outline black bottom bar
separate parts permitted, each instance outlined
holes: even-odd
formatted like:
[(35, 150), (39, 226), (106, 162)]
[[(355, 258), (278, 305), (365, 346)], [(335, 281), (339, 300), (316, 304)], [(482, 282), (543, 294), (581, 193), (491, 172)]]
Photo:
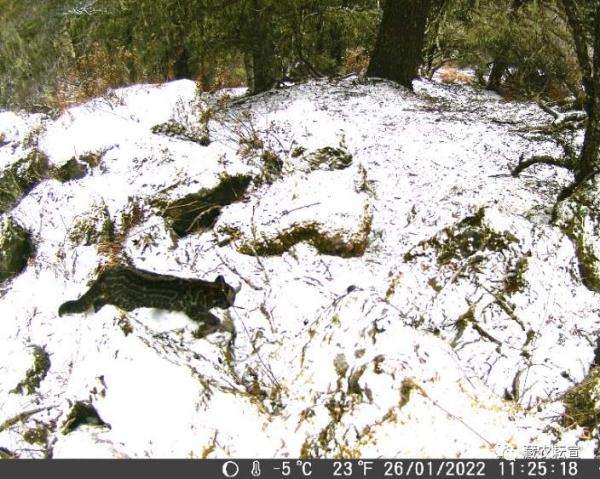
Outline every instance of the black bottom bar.
[(454, 479), (458, 478), (513, 479), (537, 478), (558, 479), (588, 479), (600, 476), (600, 460), (562, 459), (479, 460), (475, 459), (423, 460), (418, 459), (336, 460), (270, 459), (257, 459), (171, 460), (167, 459), (101, 460), (60, 460), (0, 460), (0, 478), (45, 476), (67, 478), (109, 478), (113, 475), (130, 475), (134, 477), (152, 477), (186, 479), (210, 478), (239, 479), (303, 479), (307, 478), (324, 479), (369, 479), (404, 478), (408, 479), (427, 478)]

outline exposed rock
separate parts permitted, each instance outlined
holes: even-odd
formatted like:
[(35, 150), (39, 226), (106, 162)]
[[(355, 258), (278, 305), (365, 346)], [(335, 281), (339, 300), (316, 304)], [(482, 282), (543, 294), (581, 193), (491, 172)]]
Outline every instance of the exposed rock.
[(416, 257), (424, 255), (429, 248), (434, 249), (439, 265), (446, 265), (454, 261), (459, 261), (471, 258), (478, 253), (489, 251), (497, 252), (507, 249), (509, 244), (518, 241), (510, 232), (496, 232), (484, 223), (485, 211), (482, 207), (475, 215), (465, 218), (455, 226), (446, 228), (440, 233), (431, 239), (422, 242), (405, 255), (405, 260), (410, 261)]
[(77, 401), (72, 407), (61, 427), (61, 432), (66, 435), (70, 433), (82, 425), (86, 425), (103, 427), (110, 426), (102, 420), (100, 416), (92, 404), (87, 402)]
[(15, 453), (4, 447), (0, 447), (0, 460), (5, 459), (17, 459), (18, 457)]
[(48, 171), (48, 158), (44, 153), (34, 148), (26, 157), (19, 160), (4, 170), (0, 176), (0, 213), (10, 210), (18, 201), (41, 181), (47, 177)]
[[(287, 178), (260, 191), (252, 201), (230, 207), (219, 222), (216, 229), (222, 244), (235, 240), (237, 249), (242, 254), (265, 256), (279, 255), (287, 251), (299, 242), (306, 242), (316, 248), (320, 253), (345, 257), (357, 257), (363, 255), (367, 246), (372, 222), (372, 213), (369, 203), (369, 196), (365, 193), (356, 191), (355, 171), (349, 171), (343, 174), (320, 171), (311, 172), (308, 176), (300, 175)], [(343, 202), (338, 198), (344, 198)]]
[(11, 218), (7, 216), (0, 224), (0, 282), (19, 274), (25, 267), (33, 252), (33, 247), (29, 233)]
[(109, 148), (105, 148), (97, 152), (88, 152), (76, 157), (72, 157), (59, 167), (51, 167), (48, 175), (62, 182), (66, 182), (80, 179), (84, 177), (89, 173), (90, 169), (98, 167), (100, 164), (102, 157)]
[(88, 245), (102, 243), (107, 243), (113, 241), (115, 234), (113, 222), (105, 205), (96, 208), (79, 220), (69, 229), (68, 236), (70, 241), (76, 244)]
[(54, 168), (51, 172), (51, 176), (56, 179), (64, 183), (69, 181), (81, 179), (87, 175), (88, 171), (87, 165), (79, 161), (73, 157), (64, 164), (58, 168)]
[(319, 253), (344, 257), (357, 257), (363, 255), (368, 244), (368, 237), (370, 232), (371, 222), (370, 212), (366, 210), (358, 230), (349, 233), (342, 230), (328, 230), (327, 225), (314, 222), (295, 224), (273, 236), (268, 238), (264, 237), (256, 240), (240, 244), (237, 250), (243, 254), (265, 256), (280, 255), (298, 243), (305, 242), (316, 248)]
[(251, 177), (243, 175), (223, 176), (215, 187), (191, 194), (177, 200), (166, 202), (157, 198), (150, 203), (161, 208), (160, 214), (165, 218), (178, 236), (182, 237), (192, 233), (209, 229), (214, 225), (220, 214), (223, 207), (241, 200), (250, 184)]
[(313, 170), (315, 169), (338, 170), (348, 168), (352, 163), (352, 155), (342, 148), (336, 148), (327, 146), (319, 149), (307, 156), (308, 163)]

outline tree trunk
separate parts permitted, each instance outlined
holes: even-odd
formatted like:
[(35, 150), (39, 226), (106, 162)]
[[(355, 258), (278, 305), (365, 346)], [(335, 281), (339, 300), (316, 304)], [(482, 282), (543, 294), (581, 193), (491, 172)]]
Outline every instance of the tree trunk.
[(591, 79), (588, 80), (586, 100), (586, 111), (588, 115), (588, 120), (582, 149), (580, 159), (580, 167), (578, 173), (579, 179), (585, 178), (592, 174), (600, 173), (600, 4), (595, 8), (594, 21), (594, 41), (592, 62), (591, 69)]
[[(591, 290), (600, 293), (600, 249), (597, 243), (597, 232), (600, 228), (600, 204), (598, 200), (600, 189), (600, 128), (600, 3), (596, 2), (588, 5), (594, 5), (592, 32), (592, 45), (589, 41), (582, 14), (577, 8), (584, 3), (573, 0), (562, 0), (568, 23), (572, 33), (578, 62), (580, 67), (585, 93), (585, 109), (588, 117), (583, 146), (575, 168), (575, 182), (563, 190), (553, 211), (553, 220), (573, 241), (578, 259), (582, 283)], [(593, 54), (589, 54), (592, 46)]]
[(593, 56), (589, 56), (589, 46), (586, 40), (586, 33), (583, 26), (581, 14), (578, 10), (578, 6), (576, 0), (562, 0), (568, 23), (572, 33), (578, 62), (582, 75), (582, 81), (585, 93), (585, 101), (584, 105), (588, 118), (583, 144), (575, 174), (576, 183), (581, 182), (600, 171), (600, 3), (595, 7), (593, 25)]
[(250, 5), (250, 18), (251, 31), (248, 39), (250, 43), (249, 47), (252, 60), (252, 93), (259, 93), (272, 88), (275, 82), (274, 63), (275, 49), (271, 31), (273, 24), (269, 9), (265, 2), (260, 0), (251, 0)]
[[(506, 62), (502, 59), (506, 57), (507, 50), (503, 49), (502, 53), (495, 58), (493, 64), (487, 84), (485, 89), (492, 91), (499, 92), (502, 81), (503, 74), (508, 66)], [(513, 0), (509, 10), (509, 18), (511, 22), (515, 21), (516, 13), (528, 0)]]
[(507, 67), (506, 63), (500, 60), (494, 61), (486, 87), (486, 89), (492, 91), (499, 92), (502, 80), (503, 75)]
[(173, 75), (175, 80), (184, 79), (193, 79), (193, 74), (190, 65), (190, 57), (188, 48), (186, 46), (182, 46), (178, 51), (175, 57), (172, 68), (173, 68)]
[(368, 76), (388, 79), (412, 89), (412, 81), (417, 75), (417, 69), (422, 62), (426, 23), (432, 4), (434, 0), (386, 0), (383, 11), (383, 15), (374, 51), (371, 58), (367, 72)]

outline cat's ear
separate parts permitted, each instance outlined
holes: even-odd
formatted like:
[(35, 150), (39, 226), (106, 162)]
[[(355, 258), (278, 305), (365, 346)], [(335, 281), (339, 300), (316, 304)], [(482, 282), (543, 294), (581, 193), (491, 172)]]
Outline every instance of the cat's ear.
[(218, 275), (215, 279), (215, 283), (221, 284), (225, 284), (226, 283), (224, 277), (222, 275)]

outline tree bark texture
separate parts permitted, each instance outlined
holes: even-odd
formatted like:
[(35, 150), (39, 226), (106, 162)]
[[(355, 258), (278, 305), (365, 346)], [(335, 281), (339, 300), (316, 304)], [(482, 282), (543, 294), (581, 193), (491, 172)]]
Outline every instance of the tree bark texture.
[(571, 30), (573, 39), (578, 62), (582, 75), (582, 81), (588, 98), (591, 90), (592, 68), (589, 58), (585, 32), (578, 11), (576, 0), (561, 0), (567, 17), (567, 21)]
[(588, 116), (588, 120), (581, 155), (579, 176), (583, 177), (600, 172), (600, 4), (595, 8), (594, 19), (594, 40), (592, 64), (592, 77), (589, 82), (587, 96), (586, 108)]
[(600, 4), (597, 5), (594, 11), (593, 28), (593, 53), (590, 57), (584, 28), (576, 0), (562, 0), (563, 5), (572, 34), (575, 46), (578, 62), (582, 73), (582, 77), (585, 93), (585, 109), (588, 117), (582, 150), (580, 155), (579, 164), (575, 172), (576, 182), (580, 182), (591, 176), (600, 172)]
[(423, 59), (423, 50), (426, 24), (428, 16), (434, 0), (386, 0), (383, 10), (383, 15), (377, 39), (367, 72), (368, 76), (388, 79), (412, 89), (412, 81), (417, 75), (417, 70)]
[(250, 45), (248, 45), (251, 53), (252, 61), (252, 93), (259, 93), (269, 89), (275, 84), (274, 64), (275, 50), (272, 35), (273, 20), (269, 10), (270, 7), (260, 0), (251, 0), (250, 15), (249, 19), (251, 28), (249, 39)]
[(493, 64), (488, 80), (486, 87), (487, 90), (499, 92), (502, 81), (502, 78), (507, 67), (507, 65), (503, 60), (496, 59)]

